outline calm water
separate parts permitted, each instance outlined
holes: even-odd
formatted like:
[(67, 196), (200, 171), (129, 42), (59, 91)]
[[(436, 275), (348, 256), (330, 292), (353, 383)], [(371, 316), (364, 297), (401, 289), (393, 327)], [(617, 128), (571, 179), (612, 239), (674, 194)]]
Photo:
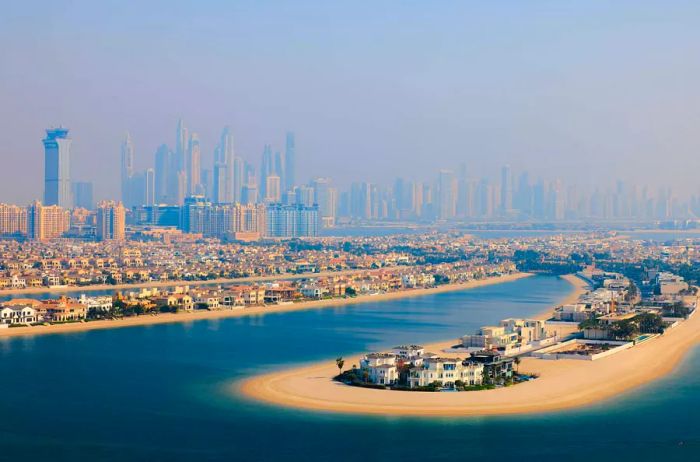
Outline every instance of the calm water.
[(675, 375), (633, 394), (586, 410), (534, 416), (446, 419), (368, 417), (305, 412), (263, 405), (226, 393), (226, 383), (278, 366), (328, 359), (408, 341), (429, 342), (457, 336), (507, 316), (525, 316), (539, 311), (569, 292), (570, 286), (558, 278), (539, 276), (505, 284), (466, 291), (337, 308), (245, 318), (109, 330), (0, 341), (0, 460), (44, 461), (106, 460), (115, 461), (274, 461), (495, 460), (534, 457), (538, 460), (698, 460), (700, 449), (700, 373), (700, 355), (694, 353)]

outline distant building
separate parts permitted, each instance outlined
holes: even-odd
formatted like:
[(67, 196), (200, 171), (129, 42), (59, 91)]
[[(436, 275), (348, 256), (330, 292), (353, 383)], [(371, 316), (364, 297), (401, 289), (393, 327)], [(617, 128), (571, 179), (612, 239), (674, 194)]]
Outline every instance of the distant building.
[(203, 192), (201, 182), (201, 155), (200, 142), (197, 133), (191, 133), (186, 160), (187, 186), (187, 192), (189, 195), (202, 194)]
[(20, 207), (16, 205), (4, 204), (0, 204), (0, 235), (6, 235), (27, 234), (27, 209), (24, 207)]
[(77, 181), (72, 183), (73, 204), (75, 207), (93, 210), (95, 207), (93, 196), (93, 183), (91, 182)]
[(121, 180), (121, 201), (129, 207), (136, 205), (141, 205), (136, 203), (133, 191), (133, 178), (135, 173), (134, 162), (134, 147), (129, 133), (127, 132), (121, 146), (121, 168), (120, 172)]
[(281, 177), (275, 174), (272, 174), (266, 177), (265, 194), (265, 202), (270, 203), (277, 203), (281, 202)]
[(70, 214), (68, 210), (56, 205), (45, 206), (40, 202), (36, 201), (27, 208), (27, 234), (30, 239), (37, 240), (46, 240), (61, 237), (64, 233), (70, 229)]
[(125, 240), (125, 209), (121, 202), (107, 201), (103, 201), (98, 205), (96, 229), (96, 238), (101, 241), (110, 240)]
[(213, 204), (201, 196), (194, 196), (186, 199), (181, 211), (180, 220), (180, 229), (187, 233), (196, 234), (211, 237), (245, 240), (258, 240), (265, 232), (265, 206), (261, 204), (244, 205), (240, 204)]
[(336, 218), (337, 198), (337, 194), (336, 189), (330, 186), (331, 182), (330, 178), (316, 178), (312, 183), (314, 195), (314, 199), (313, 203), (318, 205), (322, 226), (326, 228), (334, 226)]
[(295, 136), (293, 132), (288, 132), (286, 135), (286, 145), (284, 163), (285, 170), (284, 175), (285, 182), (284, 185), (285, 190), (291, 190), (296, 184), (296, 159), (295, 140)]
[(307, 207), (299, 205), (271, 204), (267, 206), (267, 216), (266, 220), (267, 232), (267, 237), (280, 238), (313, 237), (318, 235), (319, 215), (318, 206)]
[(180, 220), (180, 206), (157, 204), (155, 205), (149, 205), (134, 207), (132, 210), (130, 224), (137, 225), (147, 225), (156, 226), (175, 227), (179, 226)]
[(46, 137), (43, 141), (45, 150), (44, 185), (44, 202), (47, 206), (55, 205), (69, 209), (72, 205), (70, 171), (70, 154), (71, 140), (68, 136), (69, 129), (62, 128), (46, 129)]

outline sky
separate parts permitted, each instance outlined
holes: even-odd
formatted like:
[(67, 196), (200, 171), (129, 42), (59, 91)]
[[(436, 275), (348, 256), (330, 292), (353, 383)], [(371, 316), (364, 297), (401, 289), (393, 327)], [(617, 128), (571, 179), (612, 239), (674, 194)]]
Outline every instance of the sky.
[(396, 176), (425, 180), (435, 179), (440, 168), (456, 168), (465, 162), (469, 176), (497, 178), (501, 165), (509, 162), (515, 174), (526, 168), (532, 178), (559, 179), (584, 186), (609, 185), (618, 177), (629, 183), (672, 186), (679, 193), (698, 193), (697, 173), (700, 142), (700, 1), (591, 0), (547, 1), (233, 1), (26, 1), (5, 3), (0, 16), (0, 119), (5, 135), (0, 143), (0, 202), (25, 203), (43, 195), (43, 129), (60, 124), (72, 130), (73, 179), (94, 181), (97, 198), (118, 197), (119, 145), (127, 130), (135, 143), (137, 168), (151, 167), (156, 148), (164, 142), (174, 148), (177, 119), (200, 135), (204, 166), (208, 169), (223, 126), (232, 127), (237, 154), (258, 166), (264, 143), (283, 151), (285, 131), (296, 132), (298, 179), (328, 175), (341, 187), (358, 180), (391, 184)]

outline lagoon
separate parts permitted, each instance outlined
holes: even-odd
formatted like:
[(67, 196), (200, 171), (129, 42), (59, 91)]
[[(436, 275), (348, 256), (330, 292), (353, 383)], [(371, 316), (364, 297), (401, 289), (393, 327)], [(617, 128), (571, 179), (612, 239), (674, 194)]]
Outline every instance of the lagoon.
[(229, 382), (284, 367), (391, 347), (397, 343), (438, 341), (458, 336), (505, 317), (534, 315), (569, 293), (570, 284), (553, 276), (537, 276), (493, 286), (389, 301), (262, 316), (170, 324), (0, 340), (0, 460), (198, 461), (312, 461), (439, 460), (529, 458), (536, 460), (693, 460), (700, 451), (700, 428), (695, 417), (700, 409), (700, 357), (695, 350), (674, 375), (614, 400), (580, 410), (538, 415), (478, 418), (390, 418), (308, 412), (265, 405), (226, 393)]

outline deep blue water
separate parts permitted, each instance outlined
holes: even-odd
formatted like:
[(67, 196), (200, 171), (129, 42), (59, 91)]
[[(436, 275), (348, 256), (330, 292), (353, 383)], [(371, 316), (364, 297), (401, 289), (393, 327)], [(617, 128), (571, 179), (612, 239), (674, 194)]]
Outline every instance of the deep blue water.
[(271, 369), (388, 347), (401, 342), (429, 342), (458, 336), (505, 317), (530, 315), (554, 303), (571, 290), (567, 282), (553, 277), (541, 276), (467, 291), (430, 295), (409, 299), (265, 316), (10, 339), (0, 341), (0, 460), (45, 461), (143, 461), (306, 461), (505, 460), (509, 459), (613, 461), (630, 460), (697, 460), (700, 453), (700, 356), (694, 352), (675, 375), (633, 393), (584, 410), (530, 416), (435, 419), (371, 417), (301, 411), (260, 404), (227, 392), (229, 382)]

